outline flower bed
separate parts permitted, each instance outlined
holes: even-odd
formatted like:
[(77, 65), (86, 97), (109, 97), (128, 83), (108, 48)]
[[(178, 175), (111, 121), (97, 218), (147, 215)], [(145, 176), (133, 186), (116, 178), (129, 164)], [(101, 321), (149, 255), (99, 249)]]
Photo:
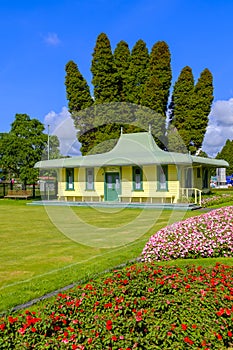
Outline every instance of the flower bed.
[(228, 202), (232, 202), (233, 200), (233, 196), (232, 194), (224, 193), (222, 194), (216, 195), (208, 197), (207, 198), (203, 197), (201, 201), (201, 205), (204, 209), (205, 208), (212, 206), (217, 205)]
[(217, 209), (199, 216), (190, 218), (180, 222), (175, 223), (160, 230), (150, 238), (148, 242), (145, 246), (142, 253), (142, 259), (145, 261), (158, 260), (168, 260), (180, 258), (231, 257), (233, 253), (233, 207), (224, 207), (226, 208)]
[(160, 266), (154, 262), (135, 264), (109, 274), (67, 293), (60, 293), (54, 302), (49, 303), (38, 313), (26, 311), (19, 315), (9, 316), (0, 319), (0, 349), (104, 349), (108, 350), (159, 349), (173, 350), (201, 349), (206, 350), (219, 349), (224, 350), (232, 346), (233, 332), (233, 267), (218, 264), (214, 267), (205, 269), (201, 267), (188, 266), (182, 269), (174, 266)]

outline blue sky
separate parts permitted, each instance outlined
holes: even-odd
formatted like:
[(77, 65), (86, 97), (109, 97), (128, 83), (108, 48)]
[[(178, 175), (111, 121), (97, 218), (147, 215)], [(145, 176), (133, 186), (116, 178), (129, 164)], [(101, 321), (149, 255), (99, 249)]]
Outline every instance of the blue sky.
[[(91, 74), (90, 70), (92, 55), (97, 36), (102, 32), (106, 33), (109, 38), (113, 51), (120, 40), (125, 40), (131, 49), (138, 39), (143, 39), (146, 43), (149, 51), (155, 42), (163, 40), (168, 44), (171, 53), (172, 63), (173, 83), (176, 81), (183, 67), (187, 65), (191, 67), (196, 81), (204, 68), (208, 68), (212, 72), (214, 79), (214, 101), (210, 117), (210, 121), (203, 148), (212, 156), (221, 148), (227, 138), (233, 139), (233, 54), (232, 43), (233, 23), (232, 19), (233, 7), (233, 0), (198, 0), (194, 1), (184, 0), (97, 0), (93, 1), (69, 0), (36, 0), (32, 1), (0, 0), (0, 29), (1, 33), (0, 42), (1, 47), (0, 62), (0, 92), (1, 100), (0, 123), (0, 132), (9, 131), (16, 113), (26, 113), (32, 118), (36, 118), (46, 124), (56, 124), (68, 117), (66, 94), (64, 82), (65, 78), (65, 65), (70, 60), (74, 60), (91, 87)], [(69, 131), (67, 125), (67, 134), (75, 135), (73, 131)]]

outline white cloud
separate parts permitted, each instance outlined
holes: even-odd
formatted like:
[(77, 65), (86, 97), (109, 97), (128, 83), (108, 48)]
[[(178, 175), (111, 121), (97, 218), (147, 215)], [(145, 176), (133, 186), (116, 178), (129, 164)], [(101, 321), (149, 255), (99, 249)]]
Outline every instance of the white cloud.
[(209, 116), (209, 122), (203, 144), (203, 149), (210, 157), (215, 157), (225, 144), (227, 139), (233, 140), (233, 97), (228, 100), (218, 100), (213, 104), (211, 112)]
[(61, 41), (60, 40), (58, 37), (59, 36), (55, 33), (48, 33), (44, 38), (45, 43), (46, 43), (51, 46), (55, 46), (59, 45)]
[(63, 107), (61, 112), (57, 113), (51, 110), (44, 118), (44, 123), (48, 133), (48, 124), (49, 126), (49, 134), (57, 136), (60, 142), (60, 153), (65, 156), (66, 155), (74, 156), (75, 155), (80, 155), (80, 145), (77, 140), (77, 131), (74, 126), (73, 121), (66, 107)]

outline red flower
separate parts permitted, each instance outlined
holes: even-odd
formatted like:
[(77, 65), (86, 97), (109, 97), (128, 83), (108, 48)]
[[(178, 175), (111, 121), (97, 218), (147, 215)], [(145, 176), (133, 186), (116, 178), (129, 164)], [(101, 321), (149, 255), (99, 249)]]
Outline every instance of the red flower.
[(181, 324), (181, 326), (184, 331), (188, 329), (186, 328), (188, 328), (186, 324)]
[(112, 321), (111, 320), (107, 320), (106, 324), (106, 328), (107, 330), (111, 330), (112, 328)]
[(89, 343), (87, 344), (91, 344), (93, 340), (92, 338), (88, 338), (87, 342)]
[(104, 303), (104, 308), (111, 308), (112, 307), (112, 303), (110, 302), (105, 304)]
[(14, 318), (11, 316), (9, 316), (8, 319), (10, 323), (13, 323), (18, 321), (18, 318), (16, 318), (18, 317)]
[(227, 333), (229, 337), (232, 337), (233, 333), (231, 331), (227, 331), (229, 332)]
[(191, 345), (195, 343), (188, 337), (185, 337), (184, 339), (184, 343), (185, 342), (190, 344)]
[(114, 334), (112, 337), (113, 342), (114, 341), (118, 340), (117, 339), (117, 338)]
[(138, 311), (136, 315), (136, 321), (138, 322), (142, 320), (142, 311)]
[(220, 308), (220, 309), (217, 313), (218, 316), (222, 316), (224, 313), (224, 308)]
[(172, 334), (172, 332), (168, 331), (167, 334), (169, 336), (173, 335)]
[(217, 337), (220, 341), (222, 338), (223, 337), (219, 334), (217, 334)]
[(0, 330), (2, 330), (2, 332), (5, 328), (5, 324), (3, 323), (1, 324), (0, 325)]
[(31, 330), (32, 332), (36, 332), (36, 328), (34, 327), (32, 327)]

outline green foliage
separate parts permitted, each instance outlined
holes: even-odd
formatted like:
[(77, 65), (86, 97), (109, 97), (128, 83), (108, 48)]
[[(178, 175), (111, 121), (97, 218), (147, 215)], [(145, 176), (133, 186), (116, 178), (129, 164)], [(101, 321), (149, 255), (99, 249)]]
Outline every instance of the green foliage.
[(186, 146), (178, 131), (174, 126), (170, 124), (167, 131), (167, 148), (169, 152), (188, 153), (187, 147)]
[(118, 86), (118, 90), (119, 98), (121, 102), (125, 102), (126, 101), (127, 91), (126, 85), (127, 81), (127, 77), (130, 60), (130, 51), (128, 45), (125, 41), (120, 41), (117, 45), (114, 51), (113, 56), (114, 63), (116, 70)]
[(172, 98), (172, 106), (171, 117), (173, 126), (175, 126), (188, 150), (190, 145), (190, 131), (191, 129), (190, 125), (191, 113), (191, 104), (194, 87), (194, 80), (191, 67), (185, 66), (182, 70), (174, 86)]
[(94, 49), (92, 61), (91, 70), (93, 76), (92, 81), (94, 88), (94, 99), (96, 104), (112, 102), (119, 101), (118, 88), (118, 80), (117, 71), (114, 63), (113, 56), (111, 49), (110, 41), (105, 33), (101, 33), (97, 38), (96, 44)]
[(197, 150), (201, 148), (208, 123), (208, 116), (210, 112), (213, 99), (213, 80), (212, 75), (208, 69), (204, 69), (195, 86), (194, 84), (194, 80), (191, 68), (187, 66), (182, 69), (182, 70), (174, 86), (173, 93), (170, 105), (170, 119), (172, 123), (177, 129), (187, 148), (192, 153), (196, 153)]
[(229, 167), (226, 168), (226, 175), (232, 175), (233, 173), (233, 140), (230, 140), (228, 139), (223, 147), (219, 153), (217, 154), (216, 159), (223, 159), (225, 160), (229, 163)]
[(145, 88), (142, 99), (141, 104), (150, 108), (161, 114), (165, 117), (166, 116), (167, 106), (172, 75), (171, 70), (171, 58), (168, 46), (164, 41), (160, 41), (155, 43), (151, 50), (150, 57), (148, 72), (148, 77), (145, 84)]
[(24, 184), (28, 183), (32, 183), (36, 181), (38, 176), (38, 170), (33, 168), (36, 162), (40, 161), (47, 142), (47, 136), (43, 133), (44, 129), (44, 125), (36, 119), (32, 119), (26, 114), (16, 114), (15, 120), (12, 124), (10, 132), (2, 137), (0, 145), (1, 163), (2, 167), (13, 177), (19, 178)]
[[(86, 108), (90, 107), (93, 103), (88, 85), (86, 81), (81, 74), (78, 68), (77, 64), (70, 60), (66, 65), (65, 69), (66, 71), (65, 84), (69, 111), (73, 117), (74, 113)], [(77, 129), (82, 122), (76, 120)]]
[[(187, 150), (194, 154), (201, 147), (206, 129), (213, 96), (212, 76), (208, 68), (203, 71), (196, 85), (194, 87), (194, 79), (191, 68), (187, 66), (183, 68), (174, 86), (171, 101), (168, 107), (172, 75), (171, 66), (171, 56), (168, 45), (163, 41), (159, 41), (153, 45), (150, 55), (144, 41), (139, 39), (130, 51), (127, 43), (123, 40), (118, 43), (113, 53), (111, 49), (110, 41), (105, 33), (101, 33), (97, 38), (93, 53), (91, 69), (92, 75), (92, 83), (94, 90), (94, 99), (91, 98), (87, 83), (78, 70), (77, 65), (71, 60), (66, 66), (66, 83), (68, 105), (78, 131), (77, 136), (81, 145), (81, 151), (83, 155), (93, 151), (93, 146), (96, 150), (97, 142), (103, 143), (111, 137), (107, 133), (112, 132), (111, 138), (115, 139), (119, 133), (120, 128), (124, 123), (124, 133), (148, 130), (149, 124), (154, 125), (155, 121), (142, 116), (140, 107), (134, 117), (127, 120), (127, 116), (120, 124), (113, 116), (111, 111), (103, 112), (102, 117), (93, 109), (89, 112), (83, 110), (97, 105), (108, 104), (114, 102), (128, 102), (127, 110), (134, 109), (130, 104), (147, 107), (156, 112), (156, 121), (159, 114), (161, 118), (155, 131), (157, 135), (155, 137), (156, 143), (159, 139), (159, 146), (163, 148), (167, 145), (166, 134), (166, 117), (169, 113), (170, 120), (179, 133)], [(140, 123), (143, 118), (143, 127), (134, 126), (136, 122)], [(106, 144), (101, 146), (97, 149), (109, 150)], [(177, 152), (182, 152), (184, 148), (176, 145)], [(169, 129), (167, 133), (175, 137), (174, 132)], [(110, 122), (115, 125), (107, 127)], [(103, 125), (107, 126), (105, 133)], [(129, 110), (125, 115), (129, 116)], [(172, 142), (174, 147), (174, 139)]]
[(78, 286), (67, 292), (59, 293), (54, 300), (47, 304), (37, 312), (28, 310), (15, 315), (9, 315), (0, 319), (0, 348), (5, 349), (84, 349), (162, 349), (171, 350), (176, 349), (185, 350), (189, 348), (200, 349), (227, 350), (231, 348), (233, 335), (232, 300), (232, 292), (233, 272), (232, 267), (217, 263), (213, 268), (196, 267), (188, 265), (182, 268), (170, 265), (164, 266), (152, 263), (137, 263), (113, 271), (87, 283)]
[(190, 133), (191, 139), (196, 150), (198, 150), (202, 145), (208, 123), (208, 116), (210, 112), (213, 99), (213, 79), (212, 75), (208, 69), (204, 69), (199, 78), (194, 88), (192, 100), (192, 107), (191, 109), (192, 113), (191, 128), (192, 128)]
[(126, 88), (127, 90), (127, 101), (136, 104), (140, 105), (141, 103), (144, 86), (147, 79), (148, 75), (149, 55), (148, 50), (144, 41), (140, 39), (136, 43), (133, 48), (131, 52), (130, 62), (128, 71)]

